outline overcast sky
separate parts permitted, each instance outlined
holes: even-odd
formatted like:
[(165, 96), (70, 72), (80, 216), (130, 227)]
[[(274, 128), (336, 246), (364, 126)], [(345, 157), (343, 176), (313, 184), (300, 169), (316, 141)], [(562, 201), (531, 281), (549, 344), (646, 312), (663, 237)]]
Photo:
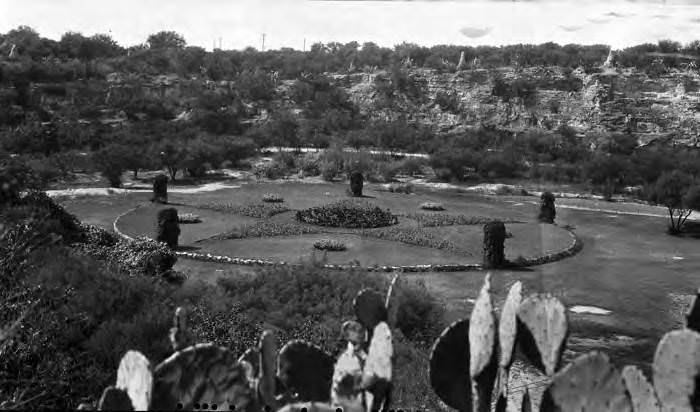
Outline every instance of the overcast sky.
[(143, 43), (149, 34), (162, 30), (174, 30), (184, 35), (188, 43), (210, 49), (221, 37), (223, 49), (241, 49), (250, 45), (260, 49), (262, 34), (266, 34), (266, 49), (285, 47), (302, 48), (306, 38), (306, 46), (319, 41), (371, 41), (388, 47), (406, 41), (428, 46), (437, 44), (482, 45), (555, 42), (559, 43), (608, 44), (616, 48), (664, 39), (671, 39), (685, 43), (700, 38), (700, 0), (656, 0), (652, 1), (598, 0), (517, 1), (495, 0), (367, 1), (251, 0), (0, 0), (0, 32), (5, 32), (20, 25), (29, 25), (46, 37), (57, 39), (66, 31), (78, 31), (86, 35), (108, 33), (123, 46)]

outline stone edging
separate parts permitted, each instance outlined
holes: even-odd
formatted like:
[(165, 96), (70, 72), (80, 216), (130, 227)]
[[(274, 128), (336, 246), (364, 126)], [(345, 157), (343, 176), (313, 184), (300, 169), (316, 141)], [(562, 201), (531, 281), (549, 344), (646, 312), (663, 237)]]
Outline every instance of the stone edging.
[[(484, 270), (483, 265), (479, 264), (427, 264), (425, 265), (402, 265), (396, 266), (378, 265), (363, 267), (368, 272), (455, 272), (478, 271)], [(302, 265), (280, 261), (223, 256), (193, 252), (175, 251), (176, 256), (191, 260), (249, 266), (300, 266)], [(526, 258), (517, 264), (521, 267), (527, 267), (550, 263), (575, 255), (582, 249), (584, 243), (569, 229), (564, 229), (570, 234), (572, 241), (567, 248), (561, 251), (534, 258)], [(138, 206), (118, 215), (113, 224), (114, 232), (122, 239), (133, 240), (133, 238), (125, 234), (118, 229), (118, 222), (120, 218), (138, 208)], [(362, 267), (358, 265), (342, 264), (325, 264), (323, 268), (334, 270), (344, 270)]]
[(580, 239), (570, 228), (562, 228), (567, 231), (571, 238), (571, 242), (567, 248), (561, 251), (548, 254), (541, 256), (529, 258), (526, 258), (517, 262), (520, 267), (527, 267), (545, 264), (555, 262), (574, 255), (578, 253), (583, 247), (583, 243)]

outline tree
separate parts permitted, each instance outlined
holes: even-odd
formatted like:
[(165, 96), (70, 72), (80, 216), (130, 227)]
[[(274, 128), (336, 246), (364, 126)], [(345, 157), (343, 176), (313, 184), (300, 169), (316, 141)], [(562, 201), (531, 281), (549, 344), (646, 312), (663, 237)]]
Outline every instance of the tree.
[(162, 31), (152, 34), (148, 37), (147, 42), (151, 49), (165, 49), (170, 48), (181, 49), (186, 46), (186, 41), (182, 35), (173, 31)]
[(688, 175), (678, 170), (662, 173), (655, 185), (654, 199), (668, 208), (671, 224), (668, 231), (673, 234), (680, 233), (685, 222), (690, 215), (693, 209), (700, 210), (700, 187), (694, 186), (691, 190), (692, 178)]
[(587, 174), (589, 178), (594, 185), (603, 185), (603, 193), (606, 200), (610, 200), (618, 187), (625, 180), (629, 173), (630, 166), (627, 158), (620, 155), (613, 155), (606, 153), (596, 153), (592, 159), (586, 165)]

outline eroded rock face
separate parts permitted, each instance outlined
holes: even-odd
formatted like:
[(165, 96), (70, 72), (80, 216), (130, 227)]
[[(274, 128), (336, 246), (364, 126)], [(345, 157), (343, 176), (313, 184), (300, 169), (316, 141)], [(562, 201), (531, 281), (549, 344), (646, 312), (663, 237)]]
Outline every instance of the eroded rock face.
[[(569, 125), (583, 132), (607, 131), (639, 133), (641, 142), (652, 140), (662, 134), (674, 132), (674, 140), (684, 143), (695, 143), (700, 129), (700, 116), (696, 117), (694, 109), (700, 102), (700, 74), (688, 71), (677, 71), (660, 77), (650, 78), (647, 74), (630, 69), (619, 70), (611, 68), (588, 74), (581, 70), (567, 71), (558, 67), (531, 67), (516, 71), (510, 68), (498, 69), (467, 69), (452, 73), (439, 73), (426, 69), (410, 69), (409, 77), (424, 85), (425, 99), (411, 99), (400, 93), (393, 98), (392, 107), (386, 107), (376, 87), (376, 78), (382, 76), (383, 71), (370, 75), (337, 75), (332, 77), (345, 87), (352, 101), (359, 106), (361, 112), (375, 119), (394, 120), (403, 116), (409, 121), (416, 121), (434, 126), (440, 131), (448, 132), (481, 125), (487, 125), (519, 132), (532, 128), (553, 130), (563, 125)], [(495, 82), (499, 78), (506, 82), (524, 80), (536, 85), (536, 96), (527, 102), (518, 97), (506, 100), (493, 94)], [(457, 112), (443, 109), (435, 102), (438, 93), (457, 94), (459, 105)]]

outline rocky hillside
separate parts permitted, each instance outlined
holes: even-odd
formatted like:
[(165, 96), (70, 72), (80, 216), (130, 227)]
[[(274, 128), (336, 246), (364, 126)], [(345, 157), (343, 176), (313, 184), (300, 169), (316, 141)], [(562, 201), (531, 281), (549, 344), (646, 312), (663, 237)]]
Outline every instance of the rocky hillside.
[[(457, 131), (461, 128), (482, 125), (511, 130), (516, 132), (534, 127), (552, 130), (562, 125), (572, 126), (581, 132), (598, 131), (630, 131), (639, 135), (641, 144), (660, 138), (693, 145), (698, 142), (700, 92), (698, 88), (700, 76), (697, 72), (675, 72), (654, 78), (632, 70), (602, 69), (599, 73), (587, 74), (582, 71), (567, 72), (557, 67), (544, 68), (530, 68), (519, 71), (510, 68), (498, 70), (471, 70), (441, 74), (428, 70), (411, 70), (409, 77), (424, 87), (425, 96), (413, 100), (403, 95), (394, 99), (395, 107), (382, 107), (381, 96), (377, 89), (377, 77), (386, 73), (339, 75), (333, 76), (342, 84), (349, 84), (348, 90), (351, 97), (364, 113), (377, 118), (394, 118), (404, 115), (413, 120), (436, 125), (442, 132)], [(494, 89), (498, 81), (507, 83), (526, 82), (534, 86), (534, 92), (524, 97), (517, 96), (510, 99), (494, 95)], [(440, 96), (454, 99), (455, 107), (449, 108), (439, 102)]]

